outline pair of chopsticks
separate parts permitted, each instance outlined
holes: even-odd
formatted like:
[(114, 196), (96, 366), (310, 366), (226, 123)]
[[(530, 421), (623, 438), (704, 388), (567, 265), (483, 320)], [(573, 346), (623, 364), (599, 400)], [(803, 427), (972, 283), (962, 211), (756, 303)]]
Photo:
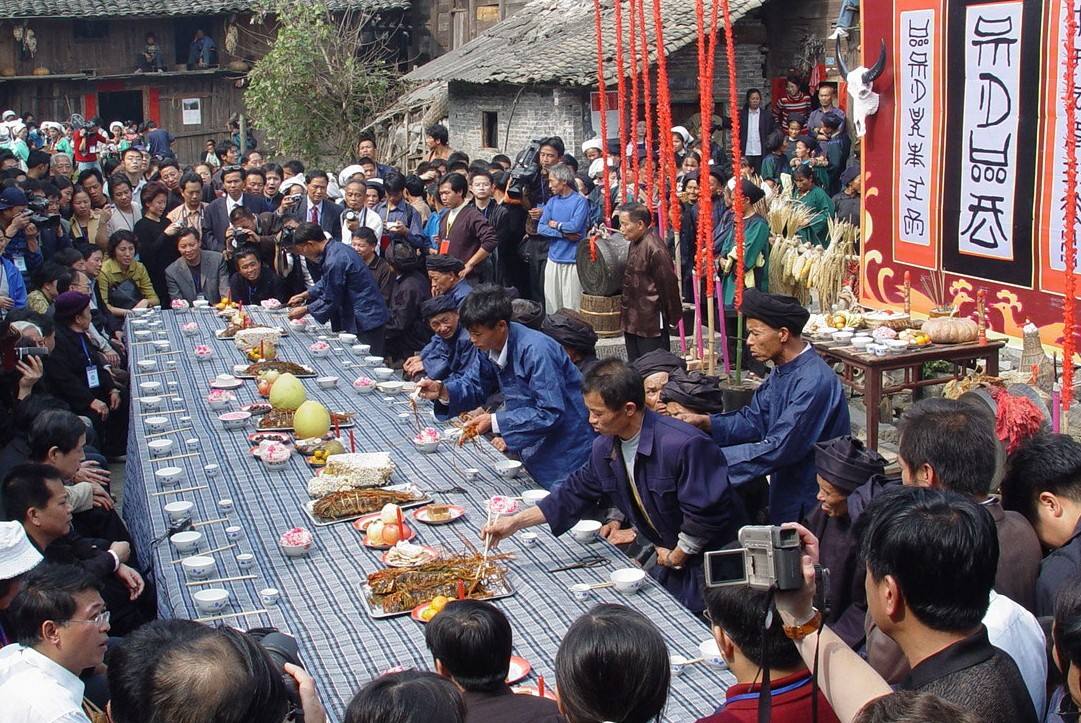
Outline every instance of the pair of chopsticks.
[(268, 610), (264, 608), (257, 610), (219, 615), (196, 618), (193, 622), (207, 622), (249, 616), (264, 614), (269, 614)]
[(210, 488), (206, 485), (195, 486), (151, 493), (151, 496), (155, 497), (188, 492), (202, 490)]
[(211, 584), (217, 584), (221, 583), (242, 581), (255, 579), (256, 575), (242, 575), (240, 576), (236, 576), (213, 579), (194, 581), (186, 583), (186, 587), (193, 587)]
[(170, 431), (160, 432), (152, 434), (145, 435), (144, 439), (150, 439), (159, 437), (163, 437), (183, 432), (192, 431), (193, 427), (183, 427)]
[[(493, 541), (493, 535), (490, 533), (485, 536), (485, 544), (481, 561), (478, 566), (474, 581), (469, 590), (470, 596), (479, 584), (481, 575), (486, 565)], [(492, 520), (492, 510), (488, 505), (485, 527), (491, 524)]]
[[(589, 590), (593, 590), (609, 588), (615, 586), (615, 582), (607, 581), (609, 582), (595, 583), (586, 585), (585, 589)], [(574, 588), (568, 588), (569, 591), (575, 591)]]
[(149, 412), (140, 412), (140, 417), (155, 416), (161, 416), (177, 414), (186, 414), (187, 410), (185, 409), (175, 409), (173, 410), (169, 410)]
[(188, 557), (196, 555), (208, 555), (215, 552), (219, 552), (230, 549), (236, 548), (236, 543), (231, 543), (226, 545), (215, 548), (205, 551), (197, 551), (183, 558), (171, 561), (174, 564), (178, 564)]

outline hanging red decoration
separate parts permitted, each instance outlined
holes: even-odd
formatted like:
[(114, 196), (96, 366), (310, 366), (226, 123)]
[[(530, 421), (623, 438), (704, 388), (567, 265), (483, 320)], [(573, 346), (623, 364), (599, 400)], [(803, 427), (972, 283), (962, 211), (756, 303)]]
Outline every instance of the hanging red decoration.
[[(1075, 270), (1077, 250), (1076, 237), (1077, 209), (1075, 203), (1067, 203), (1065, 209), (1064, 250), (1065, 272), (1064, 322), (1063, 339), (1062, 409), (1068, 410), (1072, 399), (1073, 383), (1073, 358), (1075, 350), (1076, 310), (1076, 287)], [(1076, 135), (1072, 130), (1077, 128), (1077, 110), (1074, 96), (1077, 78), (1077, 59), (1074, 47), (1078, 26), (1076, 0), (1065, 0), (1066, 27), (1065, 32), (1065, 93), (1063, 99), (1065, 111), (1065, 127), (1072, 132), (1066, 132), (1066, 199), (1074, 198), (1077, 193), (1077, 144)]]
[(660, 185), (666, 191), (669, 204), (669, 217), (675, 232), (679, 234), (681, 223), (681, 211), (678, 196), (676, 192), (676, 177), (674, 145), (671, 132), (672, 124), (667, 61), (664, 42), (663, 25), (660, 4), (660, 0), (652, 0), (653, 20), (656, 39), (658, 78), (657, 84), (659, 137), (661, 146)]
[(630, 139), (630, 156), (629, 165), (634, 182), (632, 195), (629, 200), (634, 201), (638, 200), (638, 191), (640, 187), (640, 160), (638, 154), (638, 127), (639, 121), (640, 89), (638, 46), (637, 0), (629, 0), (628, 10), (630, 14), (629, 29), (630, 55), (631, 104)]
[[(603, 163), (603, 172), (604, 223), (608, 224), (611, 218), (612, 210), (610, 175), (608, 160), (608, 138), (607, 115), (608, 107), (607, 84), (605, 77), (603, 40), (602, 31), (602, 11), (601, 0), (594, 0), (595, 28), (597, 55), (597, 68), (598, 90), (601, 100), (600, 124), (601, 156)], [(591, 259), (596, 262), (596, 246), (591, 236)]]
[(734, 239), (736, 251), (736, 274), (734, 304), (738, 310), (742, 303), (744, 287), (745, 240), (744, 215), (746, 200), (741, 187), (741, 169), (742, 151), (740, 141), (741, 128), (739, 111), (734, 40), (730, 13), (729, 0), (721, 0), (725, 36), (728, 79), (729, 113), (731, 124), (732, 158), (733, 174), (736, 178), (733, 200), (734, 226)]
[(701, 190), (698, 203), (697, 266), (698, 275), (706, 281), (706, 298), (711, 298), (714, 292), (714, 257), (712, 236), (713, 232), (712, 200), (711, 196), (708, 163), (711, 156), (711, 131), (713, 112), (713, 71), (716, 46), (718, 15), (718, 0), (713, 0), (711, 16), (711, 37), (707, 38), (703, 0), (696, 0), (695, 6), (698, 41), (698, 58), (700, 85), (699, 101), (702, 166), (704, 172), (700, 174)]
[(654, 166), (653, 162), (654, 112), (651, 89), (649, 44), (645, 16), (645, 0), (638, 0), (636, 5), (639, 28), (641, 59), (641, 79), (644, 108), (645, 134), (645, 154), (642, 184), (647, 202), (651, 212), (654, 208), (654, 195), (655, 189)]
[(627, 174), (626, 151), (627, 140), (625, 107), (627, 102), (624, 58), (622, 12), (622, 0), (617, 0), (614, 4), (615, 48), (617, 71), (617, 96), (619, 111), (619, 130), (620, 188), (617, 197), (617, 202), (621, 204), (624, 198)]

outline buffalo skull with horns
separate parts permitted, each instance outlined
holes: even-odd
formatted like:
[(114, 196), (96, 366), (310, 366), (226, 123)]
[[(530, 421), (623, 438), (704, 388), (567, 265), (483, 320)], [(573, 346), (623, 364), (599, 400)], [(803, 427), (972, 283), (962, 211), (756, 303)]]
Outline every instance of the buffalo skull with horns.
[(881, 74), (885, 67), (887, 56), (886, 42), (882, 39), (879, 57), (874, 66), (869, 69), (862, 66), (849, 70), (846, 66), (838, 37), (836, 41), (836, 54), (838, 65), (842, 74), (846, 79), (849, 90), (853, 97), (853, 102), (851, 113), (857, 137), (864, 137), (866, 130), (866, 118), (876, 113), (879, 106), (879, 95), (872, 90), (872, 84)]

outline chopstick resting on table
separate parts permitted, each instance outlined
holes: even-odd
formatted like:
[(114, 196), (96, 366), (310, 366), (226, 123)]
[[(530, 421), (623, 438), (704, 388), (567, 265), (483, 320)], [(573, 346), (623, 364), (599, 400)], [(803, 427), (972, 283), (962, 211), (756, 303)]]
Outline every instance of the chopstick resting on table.
[(184, 488), (180, 488), (151, 493), (151, 496), (162, 496), (171, 494), (175, 494), (193, 491), (203, 490), (210, 488), (206, 485), (202, 485), (200, 486), (195, 486)]
[[(196, 555), (208, 555), (215, 552), (219, 552), (230, 549), (236, 548), (236, 543), (231, 543), (226, 545), (215, 548), (205, 551), (198, 551), (191, 554)], [(188, 555), (183, 558), (171, 561), (174, 564), (178, 564), (192, 555)]]
[(186, 587), (192, 587), (210, 584), (217, 584), (221, 583), (242, 581), (255, 579), (256, 575), (240, 575), (242, 576), (237, 576), (195, 581), (186, 583)]
[(196, 618), (193, 622), (206, 622), (263, 614), (267, 614), (270, 612), (264, 608), (256, 610), (243, 612)]

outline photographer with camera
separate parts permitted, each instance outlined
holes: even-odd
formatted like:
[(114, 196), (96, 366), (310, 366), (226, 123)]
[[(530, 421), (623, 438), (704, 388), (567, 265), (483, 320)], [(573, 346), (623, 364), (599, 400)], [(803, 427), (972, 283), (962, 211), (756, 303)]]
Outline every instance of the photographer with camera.
[(136, 630), (109, 651), (106, 657), (111, 698), (107, 710), (112, 723), (204, 721), (218, 723), (280, 723), (288, 719), (312, 723), (325, 723), (326, 717), (312, 679), (299, 662), (295, 639), (275, 631), (254, 630), (247, 633), (227, 627), (215, 628), (189, 620), (155, 620)]
[(32, 221), (33, 212), (28, 207), (29, 199), (19, 187), (11, 186), (0, 191), (0, 227), (3, 231), (4, 245), (3, 256), (12, 263), (22, 276), (24, 284), (29, 281), (30, 272), (44, 262), (40, 249), (38, 228)]
[[(955, 493), (923, 488), (901, 487), (880, 497), (868, 510), (869, 523), (861, 539), (862, 557), (866, 560), (868, 607), (875, 624), (900, 645), (912, 669), (900, 689), (933, 693), (990, 723), (1021, 723), (1037, 721), (1036, 709), (1017, 666), (1011, 656), (989, 643), (987, 628), (981, 623), (989, 604), (999, 551), (993, 518), (979, 505)], [(852, 720), (866, 703), (890, 692), (887, 682), (822, 622), (822, 613), (813, 606), (816, 592), (815, 565), (819, 560), (818, 539), (801, 525), (787, 525), (799, 534), (803, 585), (777, 589), (775, 603), (789, 637), (794, 640), (806, 664), (813, 669), (818, 648), (819, 685), (842, 721)]]
[(77, 173), (87, 169), (97, 169), (100, 173), (99, 154), (103, 152), (110, 139), (107, 133), (101, 129), (101, 119), (96, 117), (86, 122), (81, 116), (76, 115), (72, 117), (73, 135), (73, 146), (75, 169)]
[(582, 390), (591, 425), (597, 434), (587, 461), (535, 507), (484, 526), (482, 536), (491, 535), (496, 543), (523, 528), (547, 522), (555, 535), (564, 533), (602, 500), (620, 513), (607, 521), (600, 533), (606, 537), (619, 529), (623, 519), (656, 546), (657, 564), (649, 572), (691, 612), (703, 611), (702, 550), (723, 547), (735, 538), (737, 529), (746, 521), (743, 506), (728, 481), (725, 459), (705, 434), (682, 423), (645, 409), (643, 378), (629, 365), (619, 360), (605, 360), (596, 365), (583, 381)]

